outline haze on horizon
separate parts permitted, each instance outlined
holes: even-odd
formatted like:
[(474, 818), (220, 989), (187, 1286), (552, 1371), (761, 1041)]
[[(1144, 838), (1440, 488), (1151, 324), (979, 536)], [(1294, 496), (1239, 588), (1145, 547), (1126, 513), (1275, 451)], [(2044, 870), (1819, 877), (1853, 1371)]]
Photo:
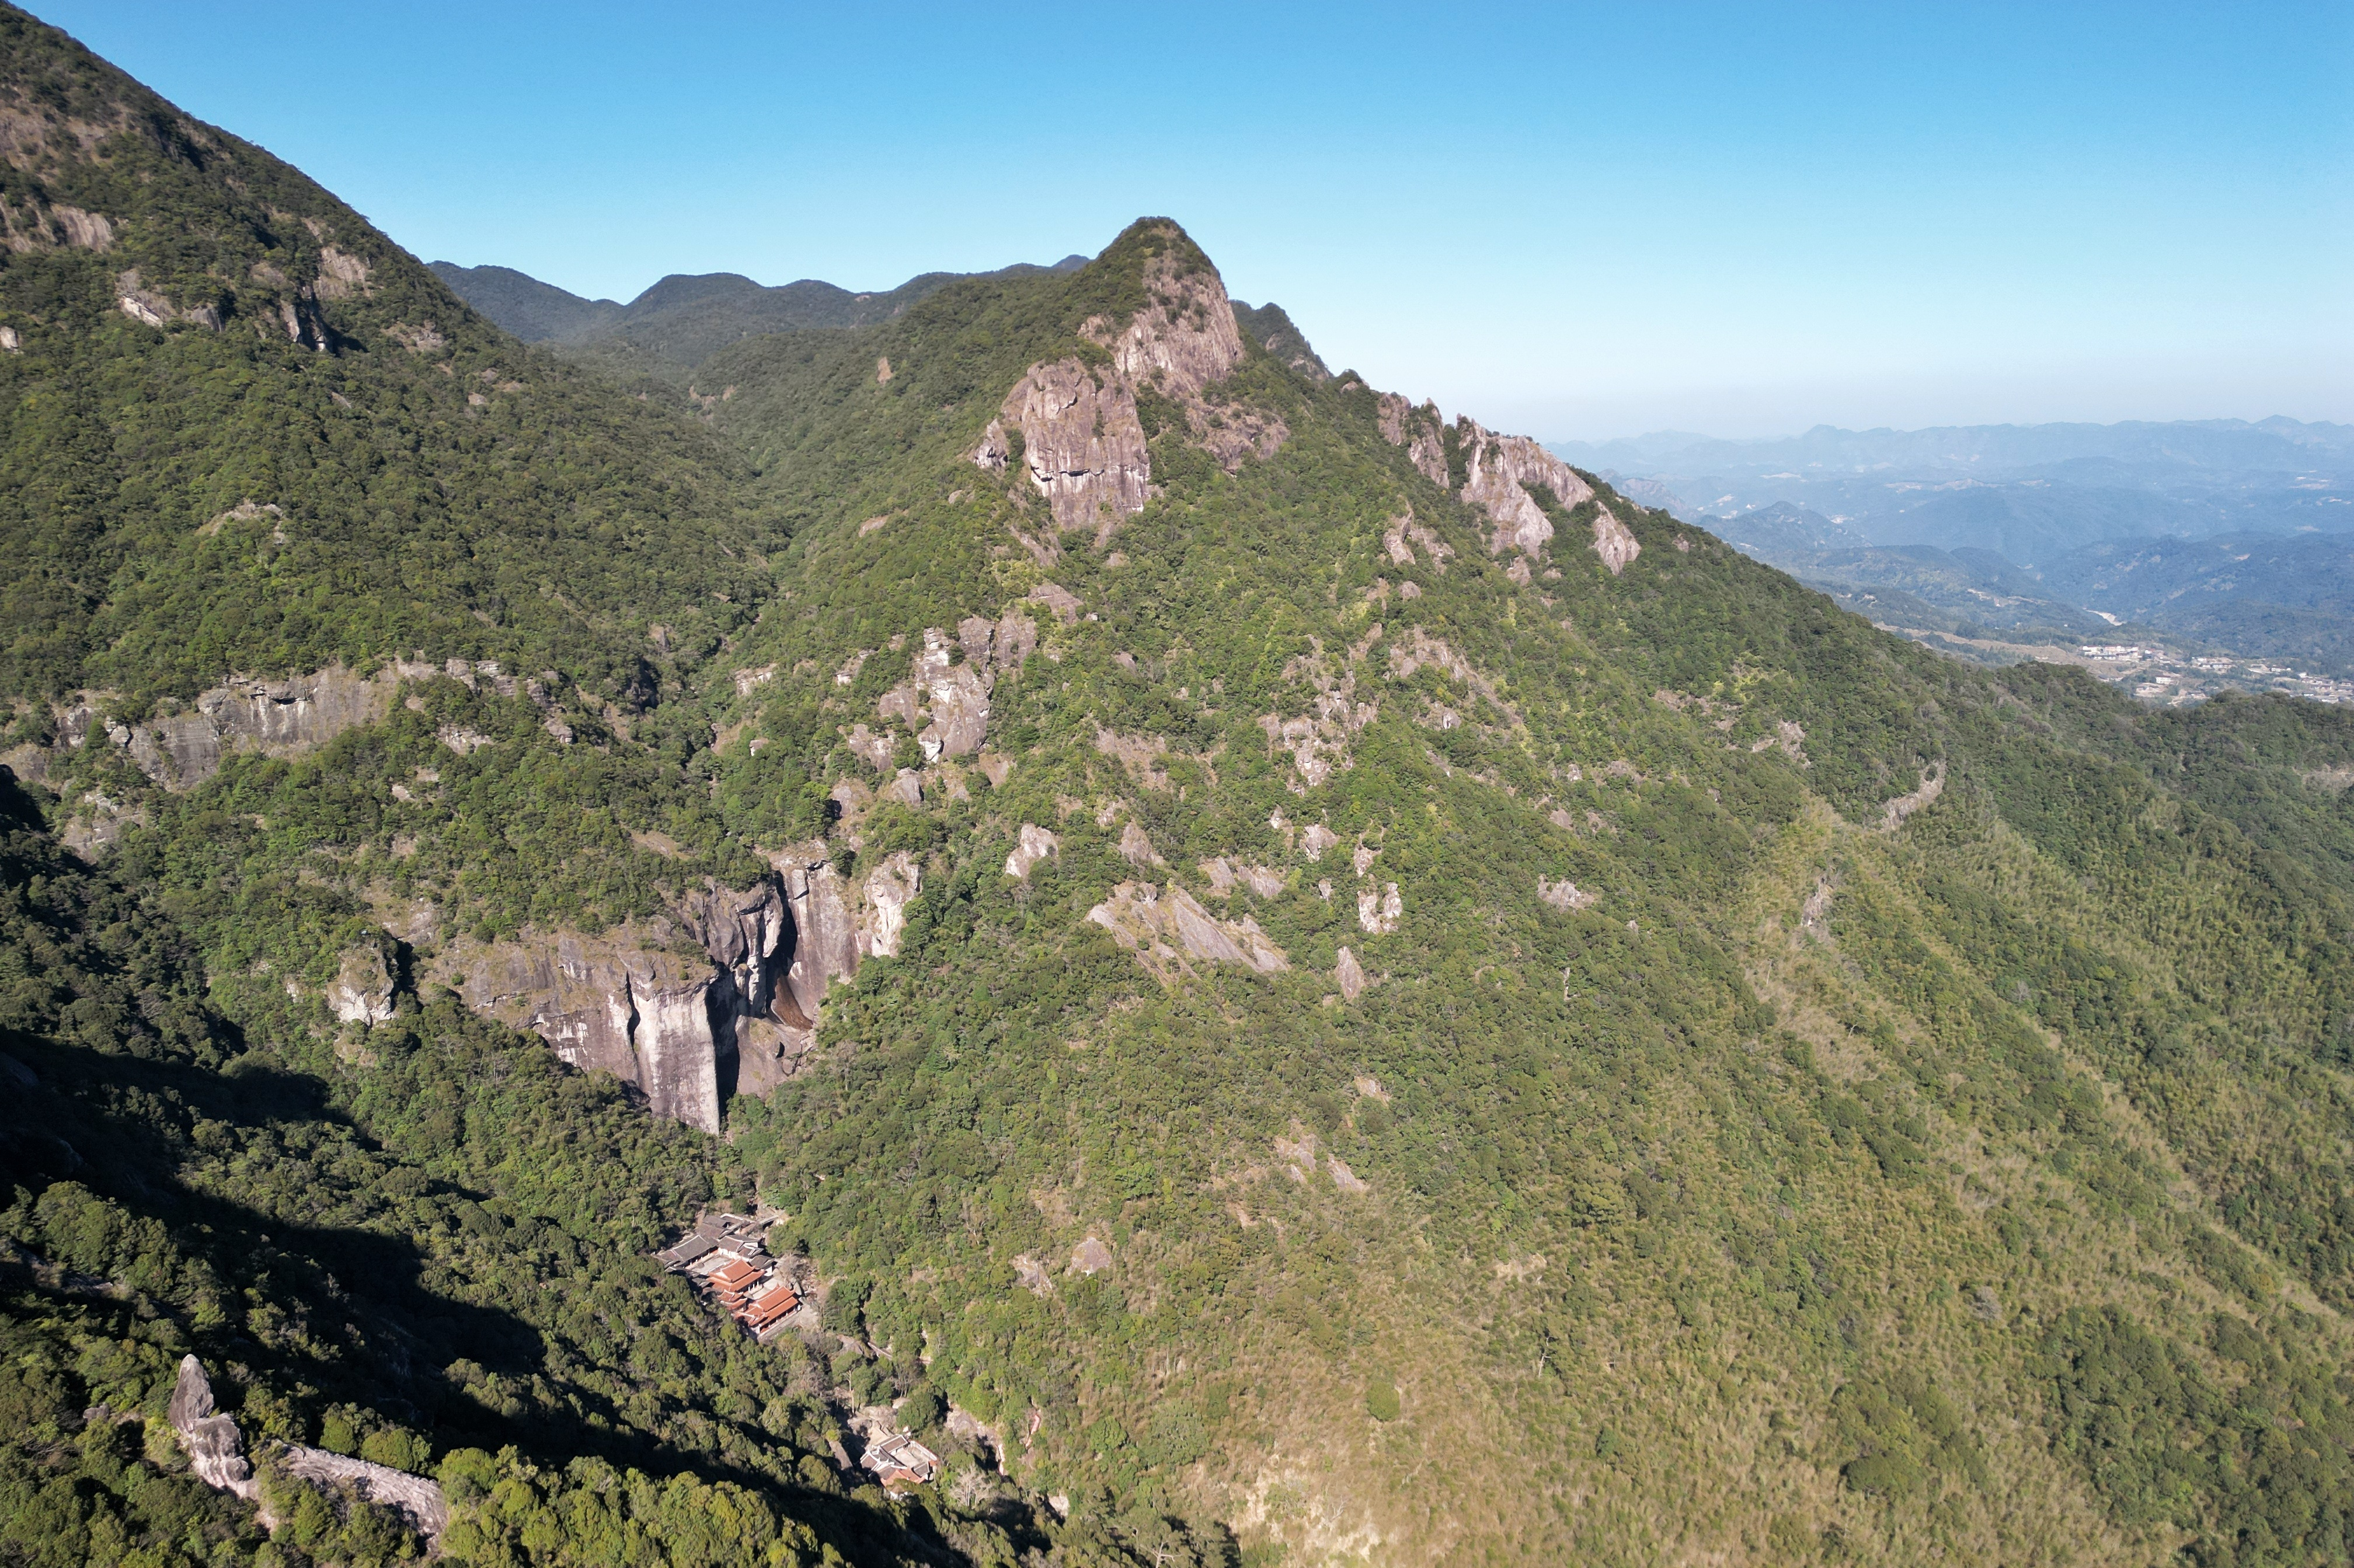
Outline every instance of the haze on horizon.
[(1445, 15), (1401, 6), (1202, 7), (1185, 16), (1055, 5), (1011, 14), (930, 5), (858, 14), (800, 5), (673, 11), (611, 4), (323, 8), (283, 0), (48, 0), (36, 10), (184, 105), (303, 167), (424, 259), (509, 265), (585, 295), (628, 299), (667, 272), (725, 271), (883, 289), (926, 270), (971, 270), (1098, 249), (1140, 213), (1177, 217), (1220, 265), (1237, 298), (1284, 303), (1332, 366), (1545, 439), (1604, 440), (1668, 428), (1739, 438), (1844, 427), (2270, 417), (2354, 421), (2354, 10), (2341, 5), (1980, 6), (1489, 6)]

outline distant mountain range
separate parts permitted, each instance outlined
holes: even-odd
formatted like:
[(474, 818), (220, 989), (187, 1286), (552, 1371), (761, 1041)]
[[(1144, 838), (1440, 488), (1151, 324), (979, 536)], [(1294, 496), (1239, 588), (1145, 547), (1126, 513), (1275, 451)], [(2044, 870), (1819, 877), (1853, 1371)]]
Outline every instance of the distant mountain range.
[(1782, 567), (1877, 620), (1952, 631), (2062, 633), (2132, 624), (2250, 656), (2285, 657), (2336, 673), (2354, 673), (2354, 639), (2338, 631), (2354, 594), (2354, 426), (2271, 418), (2105, 425), (2063, 424), (1854, 431), (1823, 426), (1786, 440), (1730, 441), (1673, 431), (1603, 443), (1553, 442), (1557, 454), (1607, 476), (1627, 493), (1717, 531), (1751, 556)]
[(1008, 278), (1074, 271), (1087, 260), (1075, 254), (1049, 266), (1018, 264), (989, 273), (928, 272), (885, 291), (859, 292), (811, 279), (772, 287), (736, 273), (673, 274), (664, 277), (625, 305), (608, 299), (588, 300), (505, 266), (462, 267), (444, 260), (429, 264), (433, 272), (488, 319), (525, 341), (579, 348), (607, 346), (654, 374), (686, 374), (720, 350), (748, 338), (791, 330), (856, 327), (889, 320), (950, 282), (970, 276)]

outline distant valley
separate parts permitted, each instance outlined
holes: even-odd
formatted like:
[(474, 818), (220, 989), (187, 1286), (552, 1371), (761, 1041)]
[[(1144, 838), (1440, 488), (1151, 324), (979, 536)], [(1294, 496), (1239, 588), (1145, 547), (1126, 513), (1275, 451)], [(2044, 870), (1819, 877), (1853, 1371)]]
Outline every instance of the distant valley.
[[(2230, 686), (2348, 700), (2354, 654), (2354, 428), (2277, 418), (2145, 424), (2009, 426), (1855, 432), (1823, 426), (1793, 440), (1738, 442), (1670, 433), (1604, 443), (1553, 442), (1553, 450), (1652, 503), (1717, 532), (1750, 556), (1784, 568), (1872, 620), (1960, 656), (1993, 662), (2066, 655), (2148, 697), (2184, 701)], [(2133, 648), (2119, 658), (2094, 650)]]

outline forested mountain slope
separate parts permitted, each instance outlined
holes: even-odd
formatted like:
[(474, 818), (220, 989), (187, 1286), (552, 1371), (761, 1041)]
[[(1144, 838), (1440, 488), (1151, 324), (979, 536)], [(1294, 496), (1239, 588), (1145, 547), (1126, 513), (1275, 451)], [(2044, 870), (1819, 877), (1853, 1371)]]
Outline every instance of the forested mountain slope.
[(104, 687), (140, 715), (160, 700), (190, 698), (231, 670), (260, 676), (414, 654), (498, 658), (525, 670), (561, 664), (616, 697), (626, 688), (652, 623), (683, 650), (711, 646), (758, 591), (761, 527), (740, 511), (726, 456), (690, 429), (588, 384), (579, 372), (522, 350), (335, 198), (279, 161), (177, 110), (13, 9), (0, 16), (7, 248), (0, 255), (0, 391), (11, 413), (0, 462), (0, 545), (9, 559), (0, 691), (17, 699)]
[[(718, 694), (722, 791), (768, 768), (843, 778), (838, 839), (925, 867), (905, 949), (826, 1022), (826, 1070), (735, 1110), (738, 1144), (828, 1256), (867, 1272), (879, 1338), (926, 1342), (960, 1404), (1037, 1413), (1040, 1473), (1182, 1495), (1306, 1556), (1807, 1554), (1834, 1538), (1872, 1555), (2137, 1559), (2189, 1538), (2217, 1558), (2320, 1560), (2342, 1549), (2348, 1492), (2341, 1320), (2349, 1292), (2346, 726), (2310, 706), (2237, 703), (2155, 720), (2068, 672), (1965, 670), (1885, 637), (1698, 532), (1348, 378), (1309, 383), (1215, 334), (1215, 274), (1172, 226), (1148, 223), (1055, 289), (960, 285), (875, 333), (769, 339), (712, 366), (739, 388), (714, 420), (748, 449), (794, 530), (782, 590)], [(2262, 1437), (2224, 1435), (2231, 1404), (2302, 1405), (2266, 1483)], [(1040, 652), (1004, 666), (1008, 617), (1035, 617)], [(1092, 1237), (1113, 1267), (1056, 1273)]]
[[(954, 281), (882, 323), (751, 338), (696, 371), (736, 394), (666, 412), (497, 336), (381, 238), (334, 229), (411, 296), (323, 295), (290, 240), (328, 347), (266, 335), (260, 303), (119, 338), (118, 254), (68, 243), (132, 140), (37, 193), (53, 239), (20, 263), (83, 279), (80, 305), (27, 314), (7, 440), (37, 478), (58, 463), (42, 410), (59, 387), (161, 387), (55, 429), (104, 450), (11, 536), (55, 553), (51, 587), (5, 610), (21, 668), (1, 972), (11, 1074), (6, 1518), (28, 1561), (252, 1555), (254, 1511), (194, 1486), (162, 1417), (177, 1355), (196, 1352), (251, 1437), (352, 1449), (440, 1481), (460, 1518), (440, 1543), (459, 1562), (1046, 1562), (2343, 1561), (2352, 1517), (2354, 729), (2326, 709), (2265, 699), (2152, 716), (2073, 672), (1944, 662), (1521, 440), (1273, 355), (1176, 224), (1144, 219), (1076, 271)], [(826, 1281), (823, 1338), (759, 1346), (643, 1256), (707, 1202), (759, 1201)], [(301, 465), (301, 508), (256, 493), (171, 374), (235, 353), (228, 410), (323, 387), (378, 421)], [(169, 112), (55, 36), (11, 17), (15, 102)], [(939, 1484), (885, 1497), (832, 1450), (890, 1398), (949, 1462)], [(398, 1521), (282, 1489), (279, 1553), (388, 1561)], [(435, 328), (578, 415), (500, 426), (495, 381), (367, 334), (433, 302)], [(200, 126), (246, 173), (143, 164), (214, 232), (274, 164)], [(562, 498), (624, 515), (650, 572), (567, 565), (603, 546)], [(289, 621), (342, 584), (374, 620), (323, 614), (267, 644), (175, 630)], [(486, 499), (537, 487), (556, 497), (529, 528)], [(186, 475), (158, 511), (122, 499), (154, 471)], [(367, 483), (391, 469), (416, 510), (387, 517)], [(260, 554), (211, 564), (239, 526)]]

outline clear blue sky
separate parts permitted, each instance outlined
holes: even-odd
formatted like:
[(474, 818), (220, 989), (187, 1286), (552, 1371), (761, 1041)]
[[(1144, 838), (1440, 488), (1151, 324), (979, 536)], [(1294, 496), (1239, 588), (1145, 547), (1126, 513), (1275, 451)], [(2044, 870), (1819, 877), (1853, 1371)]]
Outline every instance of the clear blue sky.
[(40, 0), (36, 9), (181, 104), (302, 165), (423, 258), (509, 264), (582, 293), (626, 299), (666, 272), (726, 270), (885, 288), (916, 272), (1095, 252), (1137, 215), (1173, 215), (1205, 246), (1238, 298), (1283, 302), (1336, 368), (1545, 438), (1599, 438), (1668, 426), (1735, 436), (1844, 425), (2354, 414), (2354, 4), (2034, 5), (1193, 5), (666, 4), (289, 0)]

